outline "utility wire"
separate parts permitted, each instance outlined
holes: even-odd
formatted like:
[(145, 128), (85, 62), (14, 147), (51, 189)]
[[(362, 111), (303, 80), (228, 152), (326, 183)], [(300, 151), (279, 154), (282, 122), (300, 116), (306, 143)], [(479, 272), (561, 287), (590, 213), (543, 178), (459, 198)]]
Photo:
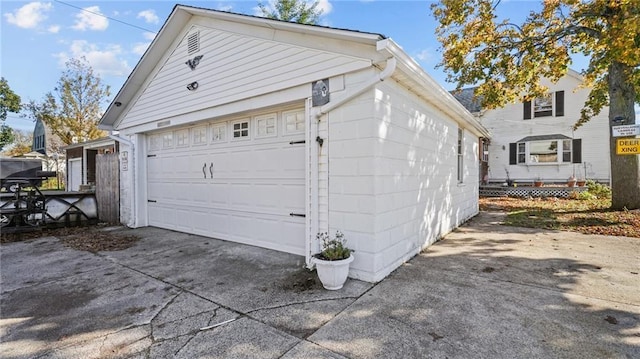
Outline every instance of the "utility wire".
[(157, 33), (154, 31), (144, 28), (140, 26), (136, 25), (120, 20), (110, 17), (100, 13), (95, 12), (76, 6), (69, 3), (58, 0), (53, 1), (76, 9), (98, 16), (117, 22), (137, 29), (153, 33)]

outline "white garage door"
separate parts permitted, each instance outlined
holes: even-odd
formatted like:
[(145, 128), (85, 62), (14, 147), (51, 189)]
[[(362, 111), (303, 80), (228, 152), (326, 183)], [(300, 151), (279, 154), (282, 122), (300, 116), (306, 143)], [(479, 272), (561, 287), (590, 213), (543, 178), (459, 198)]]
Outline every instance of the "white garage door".
[(218, 121), (197, 126), (148, 135), (148, 208), (149, 224), (153, 226), (249, 244), (302, 255), (305, 247), (305, 177), (304, 110), (276, 112), (226, 121)]

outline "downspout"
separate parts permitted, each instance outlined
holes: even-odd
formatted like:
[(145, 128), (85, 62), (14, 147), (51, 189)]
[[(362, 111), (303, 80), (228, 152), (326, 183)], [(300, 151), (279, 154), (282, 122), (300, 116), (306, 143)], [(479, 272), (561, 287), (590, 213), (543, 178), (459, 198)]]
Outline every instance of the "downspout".
[(135, 196), (136, 191), (135, 186), (135, 151), (135, 147), (133, 142), (127, 139), (114, 135), (109, 135), (108, 137), (116, 141), (124, 144), (130, 147), (131, 154), (130, 158), (132, 162), (130, 166), (132, 173), (130, 183), (132, 186), (130, 193), (134, 193), (131, 197), (131, 213), (133, 217), (131, 223), (132, 227), (136, 227), (137, 217), (137, 212)]
[[(384, 81), (392, 75), (395, 71), (397, 62), (396, 58), (392, 56), (386, 60), (386, 65), (383, 70), (352, 91), (348, 93), (344, 96), (321, 107), (316, 111), (314, 115), (317, 121), (315, 125), (317, 129), (322, 116), (326, 115), (331, 111), (335, 109), (365, 92), (380, 82)], [(320, 140), (312, 152), (315, 158), (312, 170), (315, 175), (313, 186), (317, 189), (320, 181), (319, 170), (319, 164), (322, 142)], [(319, 230), (319, 195), (312, 199), (314, 203), (312, 213), (315, 213), (313, 220), (312, 228)], [(307, 268), (313, 268), (312, 258), (313, 254), (311, 250), (307, 250), (305, 258)], [(387, 50), (388, 40), (380, 40), (377, 45), (377, 51)], [(314, 248), (314, 241), (315, 235), (311, 235), (307, 237), (308, 242), (306, 247), (310, 249)], [(318, 135), (317, 130), (315, 135)]]
[(345, 96), (322, 106), (316, 114), (316, 117), (319, 122), (320, 117), (326, 114), (336, 108), (358, 96), (368, 90), (379, 82), (382, 82), (392, 75), (396, 68), (397, 61), (394, 56), (386, 60), (386, 65), (383, 71), (373, 77)]

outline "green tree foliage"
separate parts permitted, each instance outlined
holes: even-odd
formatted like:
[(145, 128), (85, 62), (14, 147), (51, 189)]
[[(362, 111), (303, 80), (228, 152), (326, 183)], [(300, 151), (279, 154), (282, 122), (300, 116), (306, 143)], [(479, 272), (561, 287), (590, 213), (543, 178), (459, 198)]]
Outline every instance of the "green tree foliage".
[(15, 157), (23, 155), (31, 152), (33, 141), (33, 133), (30, 131), (26, 131), (14, 129), (13, 132), (14, 137), (12, 142), (8, 145), (6, 147), (2, 154), (9, 157)]
[[(588, 98), (574, 127), (578, 128), (608, 105), (610, 126), (615, 125), (614, 119), (623, 119), (627, 125), (635, 123), (634, 103), (640, 103), (640, 0), (544, 0), (539, 11), (532, 11), (522, 23), (516, 24), (507, 19), (499, 19), (495, 12), (501, 0), (442, 0), (431, 7), (439, 25), (436, 32), (443, 47), (443, 66), (448, 73), (448, 80), (457, 83), (458, 88), (479, 84), (476, 92), (486, 108), (502, 107), (507, 103), (531, 99), (544, 94), (549, 90), (540, 84), (541, 77), (556, 81), (566, 74), (571, 62), (571, 54), (584, 54), (590, 59), (588, 68), (583, 71), (584, 87), (591, 89)], [(640, 156), (620, 156), (615, 154), (615, 139), (610, 137), (612, 177), (612, 207), (618, 209), (625, 208), (640, 208)]]
[(109, 86), (103, 85), (100, 77), (94, 74), (93, 70), (84, 58), (80, 60), (74, 58), (68, 61), (53, 93), (49, 92), (45, 95), (45, 99), (39, 102), (31, 101), (25, 107), (33, 119), (41, 119), (51, 131), (55, 135), (66, 145), (95, 139), (103, 137), (106, 133), (97, 127), (103, 112), (102, 106), (107, 103), (110, 93)]
[(12, 91), (6, 79), (3, 76), (0, 80), (0, 150), (4, 149), (4, 146), (12, 142), (14, 138), (13, 130), (5, 124), (8, 112), (18, 113), (21, 109), (21, 98)]
[(322, 15), (322, 10), (318, 10), (319, 1), (312, 2), (301, 0), (275, 0), (266, 5), (261, 2), (257, 4), (263, 16), (267, 18), (299, 23), (302, 24), (317, 24), (320, 16)]

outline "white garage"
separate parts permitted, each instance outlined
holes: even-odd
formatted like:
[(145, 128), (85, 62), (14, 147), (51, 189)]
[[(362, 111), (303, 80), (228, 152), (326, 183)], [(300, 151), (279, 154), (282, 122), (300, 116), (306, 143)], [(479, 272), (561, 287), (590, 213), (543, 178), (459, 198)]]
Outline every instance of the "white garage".
[(199, 125), (152, 133), (147, 136), (148, 144), (147, 159), (148, 225), (230, 240), (303, 255), (305, 247), (305, 147), (304, 108), (290, 110), (261, 113), (203, 123)]
[(101, 128), (119, 131), (121, 170), (121, 222), (131, 227), (154, 226), (303, 255), (307, 264), (320, 247), (315, 235), (320, 232), (341, 230), (356, 253), (350, 268), (350, 277), (377, 282), (414, 255), (478, 212), (479, 138), (489, 134), (469, 112), (390, 39), (378, 34), (298, 24), (180, 5), (176, 7), (101, 119)]

